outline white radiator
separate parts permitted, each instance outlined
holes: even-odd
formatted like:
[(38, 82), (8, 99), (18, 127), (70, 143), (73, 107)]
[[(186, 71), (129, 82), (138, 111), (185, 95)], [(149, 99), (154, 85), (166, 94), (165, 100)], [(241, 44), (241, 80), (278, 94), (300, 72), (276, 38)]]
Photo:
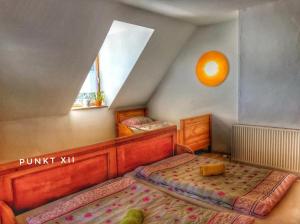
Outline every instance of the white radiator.
[(243, 125), (233, 125), (232, 146), (232, 159), (237, 161), (281, 169), (290, 171), (300, 173), (300, 130), (277, 128), (255, 126)]

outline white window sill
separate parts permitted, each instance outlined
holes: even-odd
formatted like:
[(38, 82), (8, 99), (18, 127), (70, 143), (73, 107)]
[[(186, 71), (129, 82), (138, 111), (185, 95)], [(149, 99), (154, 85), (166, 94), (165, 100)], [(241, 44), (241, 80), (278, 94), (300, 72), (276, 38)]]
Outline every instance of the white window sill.
[(80, 108), (80, 106), (76, 107), (78, 106), (72, 107), (71, 111), (72, 109), (72, 111), (77, 110), (82, 110), (95, 109), (99, 109), (108, 107), (103, 105), (101, 106), (93, 106), (85, 107), (81, 106)]

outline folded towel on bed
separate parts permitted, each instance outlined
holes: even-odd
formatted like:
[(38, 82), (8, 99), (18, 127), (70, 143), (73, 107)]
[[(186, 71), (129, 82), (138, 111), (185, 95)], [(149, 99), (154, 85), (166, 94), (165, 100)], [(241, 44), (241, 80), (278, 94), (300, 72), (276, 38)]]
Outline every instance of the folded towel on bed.
[(120, 221), (120, 224), (142, 224), (144, 219), (144, 215), (142, 210), (138, 209), (130, 209), (127, 213), (125, 217)]
[(222, 162), (218, 162), (220, 163), (216, 163), (210, 164), (200, 165), (200, 175), (203, 176), (210, 176), (223, 174), (225, 171), (225, 164)]

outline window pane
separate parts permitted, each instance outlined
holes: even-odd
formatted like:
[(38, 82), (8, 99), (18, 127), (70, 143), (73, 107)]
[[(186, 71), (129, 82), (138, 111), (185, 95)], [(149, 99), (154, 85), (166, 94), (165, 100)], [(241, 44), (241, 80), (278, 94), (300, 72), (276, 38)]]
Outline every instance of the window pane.
[(94, 63), (90, 70), (84, 83), (80, 91), (80, 93), (88, 93), (97, 92), (97, 79), (96, 77), (97, 73), (95, 63)]

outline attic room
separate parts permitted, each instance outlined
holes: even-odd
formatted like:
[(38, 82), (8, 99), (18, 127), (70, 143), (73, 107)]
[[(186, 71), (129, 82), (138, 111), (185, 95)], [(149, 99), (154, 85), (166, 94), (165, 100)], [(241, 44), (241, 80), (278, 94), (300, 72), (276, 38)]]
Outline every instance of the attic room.
[(61, 0), (1, 0), (0, 15), (0, 224), (70, 224), (74, 223), (137, 224), (300, 224), (300, 100), (300, 0)]

